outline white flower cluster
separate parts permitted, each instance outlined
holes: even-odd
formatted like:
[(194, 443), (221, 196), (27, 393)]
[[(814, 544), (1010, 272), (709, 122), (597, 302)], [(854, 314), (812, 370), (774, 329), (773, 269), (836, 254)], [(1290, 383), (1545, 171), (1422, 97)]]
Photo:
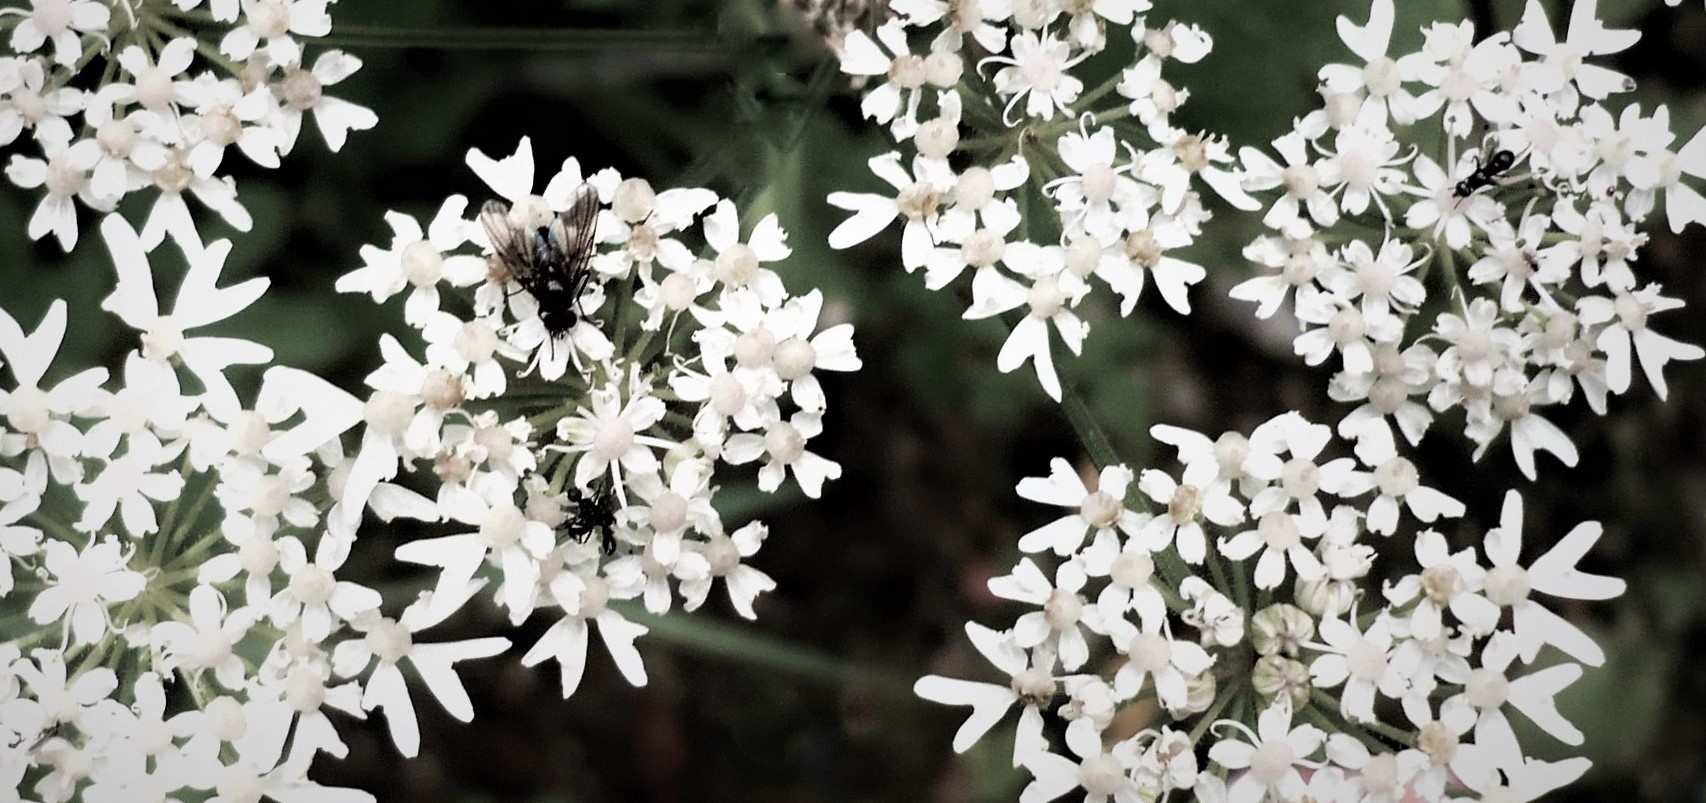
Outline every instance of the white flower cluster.
[[(43, 801), (164, 799), (189, 788), (241, 800), (321, 794), (328, 800), (372, 800), (360, 791), (321, 788), (304, 778), (316, 752), (347, 752), (323, 709), (327, 705), (357, 716), (384, 704), (396, 731), (414, 728), (394, 661), (409, 655), (443, 700), (464, 695), (449, 662), (503, 650), (502, 640), (420, 646), (412, 655), (406, 642), (370, 672), (356, 662), (333, 668), (328, 648), (355, 649), (365, 642), (350, 625), (381, 626), (379, 593), (334, 575), (349, 554), (350, 540), (323, 533), (322, 512), (333, 492), (326, 479), (345, 461), (337, 437), (359, 420), (360, 402), (311, 374), (283, 367), (268, 368), (256, 403), (244, 405), (226, 377), (227, 368), (270, 363), (273, 353), (265, 345), (199, 331), (242, 312), (265, 293), (265, 278), (219, 286), (229, 242), (178, 241), (188, 264), (167, 310), (155, 285), (169, 269), (154, 265), (132, 225), (112, 214), (100, 226), (118, 272), (116, 288), (103, 303), (136, 337), (119, 380), (94, 367), (48, 382), (69, 322), (65, 301), (55, 301), (32, 333), (0, 309), (0, 359), (11, 380), (0, 389), (0, 597), (13, 638), (0, 652), (0, 784)], [(193, 703), (166, 705), (170, 687)]]
[(223, 161), (232, 147), (256, 165), (274, 169), (295, 146), (306, 114), (311, 114), (330, 149), (341, 149), (349, 131), (371, 128), (377, 121), (371, 110), (328, 95), (326, 90), (359, 70), (361, 60), (340, 51), (325, 51), (309, 65), (300, 38), (325, 36), (331, 30), (330, 0), (242, 0), (189, 0), (30, 0), (30, 8), (0, 8), (0, 32), (9, 27), (11, 55), (0, 55), (0, 148), (29, 133), (36, 155), (12, 154), (5, 173), (15, 185), (44, 192), (26, 230), (33, 240), (53, 234), (63, 250), (72, 250), (78, 238), (77, 204), (106, 213), (132, 192), (154, 193), (155, 201), (140, 234), (151, 250), (169, 233), (187, 240), (197, 231), (185, 197), (190, 195), (239, 231), (247, 231), (253, 222)]
[[(427, 342), (421, 360), (388, 335), (365, 401), (303, 370), (267, 366), (255, 401), (242, 401), (226, 370), (272, 362), (268, 346), (202, 331), (245, 310), (266, 293), (265, 278), (220, 286), (228, 244), (173, 233), (188, 265), (174, 293), (155, 285), (169, 273), (126, 220), (111, 214), (100, 225), (119, 277), (104, 306), (137, 335), (119, 381), (97, 367), (48, 381), (69, 323), (65, 301), (55, 301), (32, 332), (0, 309), (0, 467), (0, 612), (21, 636), (0, 647), (0, 777), (41, 801), (162, 799), (192, 789), (230, 800), (372, 800), (364, 791), (319, 787), (304, 775), (317, 753), (348, 754), (326, 707), (359, 717), (381, 709), (395, 746), (407, 757), (419, 753), (415, 681), (463, 722), (475, 714), (454, 664), (506, 651), (505, 636), (433, 641), (430, 631), (490, 585), (514, 624), (547, 610), (556, 621), (520, 660), (560, 663), (565, 697), (580, 683), (594, 623), (620, 672), (637, 685), (646, 678), (634, 641), (647, 630), (607, 604), (640, 597), (651, 612), (700, 607), (719, 583), (744, 617), (772, 579), (746, 563), (767, 535), (758, 521), (728, 532), (713, 505), (717, 465), (759, 462), (758, 487), (774, 492), (789, 475), (812, 497), (840, 466), (807, 450), (826, 406), (816, 371), (858, 369), (848, 323), (820, 329), (821, 295), (789, 296), (770, 264), (789, 256), (783, 231), (767, 216), (744, 237), (733, 205), (702, 189), (664, 192), (604, 170), (586, 183), (599, 205), (593, 272), (574, 326), (552, 333), (505, 260), (490, 256), (485, 226), (459, 217), (466, 201), (452, 198), (425, 233), (407, 216), (393, 214), (393, 249), (365, 249), (366, 264), (338, 284), (382, 299), (408, 288), (407, 316)], [(453, 534), (402, 543), (394, 558), (436, 568), (437, 584), (397, 612), (350, 571), (372, 540), (357, 537), (365, 515), (447, 523)], [(552, 210), (583, 182), (572, 160), (542, 197), (531, 195), (532, 157), (526, 141), (516, 155), (497, 163), (474, 152), (468, 160), (518, 214)], [(701, 234), (706, 256), (694, 257), (684, 236)]]
[[(1165, 799), (1178, 791), (1205, 801), (1464, 799), (1531, 800), (1582, 775), (1591, 762), (1581, 757), (1550, 763), (1531, 758), (1510, 724), (1515, 711), (1554, 740), (1580, 746), (1584, 735), (1556, 711), (1553, 696), (1581, 676), (1582, 666), (1554, 656), (1534, 667), (1546, 644), (1581, 664), (1600, 665), (1606, 656), (1587, 634), (1560, 616), (1551, 600), (1603, 600), (1623, 593), (1624, 581), (1581, 572), (1576, 566), (1602, 532), (1597, 522), (1581, 523), (1527, 565), (1522, 565), (1522, 504), (1515, 490), (1507, 495), (1498, 526), (1480, 535), (1417, 528), (1464, 513), (1462, 504), (1424, 485), (1385, 427), (1364, 427), (1350, 456), (1333, 457), (1333, 430), (1288, 412), (1245, 434), (1217, 437), (1160, 425), (1151, 434), (1178, 450), (1181, 474), (1107, 466), (1087, 482), (1064, 460), (1054, 460), (1050, 475), (1019, 482), (1021, 497), (1065, 509), (1060, 518), (1023, 536), (1017, 544), (1026, 554), (1010, 574), (988, 582), (992, 594), (1032, 608), (1003, 630), (967, 623), (969, 640), (1006, 679), (993, 683), (930, 675), (916, 682), (916, 694), (939, 703), (972, 707), (953, 745), (964, 752), (1017, 705), (1020, 712), (1013, 761), (1035, 776), (1020, 800), (1041, 803), (1080, 788), (1090, 803)], [(1064, 752), (1044, 735), (1048, 717), (1064, 722)]]
[[(586, 177), (571, 157), (536, 196), (531, 143), (524, 138), (515, 154), (498, 161), (473, 150), (467, 162), (508, 206), (469, 221), (464, 197), (450, 197), (425, 229), (405, 214), (388, 217), (395, 234), (389, 249), (363, 248), (364, 266), (338, 280), (339, 291), (368, 293), (379, 302), (406, 290), (405, 317), (427, 342), (420, 360), (387, 335), (384, 365), (369, 376), (364, 435), (343, 489), (343, 525), (354, 527), (364, 504), (380, 516), (457, 521), (465, 532), (403, 544), (397, 559), (440, 568), (435, 615), (447, 615), (469, 598), (459, 593), (487, 563), (498, 568), (494, 598), (515, 625), (544, 610), (558, 620), (521, 660), (529, 666), (550, 658), (561, 664), (565, 698), (579, 685), (593, 622), (620, 669), (637, 686), (646, 680), (633, 640), (647, 630), (607, 607), (608, 600), (642, 598), (648, 612), (665, 613), (678, 593), (687, 611), (697, 609), (720, 580), (737, 612), (753, 619), (752, 600), (775, 583), (744, 561), (757, 552), (768, 531), (757, 521), (728, 533), (713, 504), (719, 467), (759, 462), (758, 489), (774, 493), (789, 475), (809, 498), (842, 472), (839, 465), (807, 449), (820, 432), (827, 399), (815, 372), (858, 370), (850, 323), (824, 327), (820, 292), (791, 297), (771, 265), (792, 253), (773, 214), (758, 221), (744, 238), (734, 203), (703, 189), (654, 190), (642, 179), (624, 179), (611, 168)], [(570, 298), (537, 298), (526, 266), (509, 264), (491, 241), (491, 226), (515, 227), (530, 248), (544, 248), (579, 197), (598, 204), (583, 292)], [(436, 485), (431, 500), (386, 490), (386, 480), (424, 465), (421, 479)], [(572, 326), (550, 325), (572, 311)]]
[(1544, 417), (1547, 407), (1568, 403), (1579, 393), (1594, 412), (1605, 414), (1608, 394), (1629, 391), (1636, 363), (1661, 399), (1667, 394), (1663, 368), (1671, 360), (1699, 360), (1706, 352), (1650, 329), (1651, 316), (1683, 305), (1637, 275), (1636, 263), (1647, 238), (1639, 229), (1662, 198), (1671, 231), (1706, 222), (1706, 200), (1686, 179), (1706, 177), (1706, 132), (1674, 151), (1668, 109), (1609, 105), (1609, 97), (1633, 89), (1632, 79), (1587, 60), (1630, 48), (1640, 33), (1604, 27), (1591, 0), (1574, 4), (1565, 38), (1556, 37), (1540, 2), (1530, 0), (1519, 26), (1477, 40), (1471, 24), (1437, 22), (1424, 29), (1419, 52), (1399, 54), (1393, 46), (1393, 0), (1374, 0), (1367, 25), (1339, 17), (1339, 34), (1360, 63), (1326, 65), (1320, 72), (1323, 108), (1304, 116), (1267, 151), (1242, 148), (1247, 190), (1272, 197), (1263, 222), (1274, 231), (1247, 246), (1245, 256), (1274, 271), (1246, 281), (1232, 291), (1266, 319), (1289, 301), (1301, 328), (1294, 350), (1313, 366), (1338, 356), (1340, 370), (1328, 386), (1332, 399), (1359, 405), (1340, 424), (1343, 435), (1367, 420), (1389, 420), (1411, 444), (1419, 442), (1437, 414), (1462, 409), (1464, 431), (1480, 456), (1507, 429), (1516, 464), (1532, 480), (1537, 449), (1575, 466), (1578, 451), (1567, 435)]
[[(853, 30), (841, 43), (841, 68), (850, 75), (872, 79), (861, 106), (865, 115), (886, 126), (900, 148), (869, 160), (872, 171), (894, 189), (888, 194), (833, 192), (828, 202), (853, 214), (829, 235), (832, 248), (849, 248), (902, 220), (902, 265), (908, 272), (924, 269), (926, 287), (940, 291), (971, 271), (969, 320), (1005, 315), (1013, 328), (996, 361), (1004, 373), (1031, 361), (1042, 387), (1058, 402), (1062, 392), (1052, 353), (1050, 325), (1070, 352), (1079, 354), (1089, 326), (1075, 311), (1094, 288), (1104, 284), (1120, 297), (1120, 314), (1129, 316), (1150, 279), (1168, 306), (1183, 315), (1191, 311), (1186, 290), (1207, 275), (1203, 267), (1173, 255), (1193, 243), (1209, 215), (1191, 181), (1198, 177), (1233, 205), (1254, 210), (1224, 139), (1175, 127), (1170, 116), (1189, 95), (1160, 77), (1166, 61), (1196, 62), (1210, 52), (1211, 38), (1194, 26), (1174, 22), (1146, 25), (1147, 0), (1003, 1), (890, 0), (897, 17), (877, 28), (875, 37)], [(1120, 50), (1107, 40), (1110, 29), (1129, 36), (1137, 53), (1124, 68), (1095, 56)], [(1095, 66), (1109, 79), (1087, 92), (1081, 77)]]

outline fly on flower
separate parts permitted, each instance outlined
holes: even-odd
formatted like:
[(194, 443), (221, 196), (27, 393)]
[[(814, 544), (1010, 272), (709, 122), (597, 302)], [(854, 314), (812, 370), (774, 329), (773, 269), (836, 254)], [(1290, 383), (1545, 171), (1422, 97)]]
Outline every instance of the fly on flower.
[(513, 219), (508, 205), (500, 200), (489, 200), (482, 207), (480, 218), (497, 258), (539, 303), (541, 321), (553, 338), (573, 328), (581, 316), (579, 306), (582, 295), (594, 277), (589, 263), (594, 250), (598, 196), (592, 185), (583, 183), (577, 190), (572, 204), (545, 225), (530, 227)]

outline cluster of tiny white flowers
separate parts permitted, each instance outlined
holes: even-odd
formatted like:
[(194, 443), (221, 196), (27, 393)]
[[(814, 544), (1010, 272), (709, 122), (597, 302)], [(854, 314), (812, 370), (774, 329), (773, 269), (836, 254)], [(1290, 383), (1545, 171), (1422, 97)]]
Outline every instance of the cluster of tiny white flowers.
[(10, 146), (28, 134), (32, 152), (12, 154), (5, 173), (16, 186), (42, 192), (42, 198), (26, 227), (32, 240), (51, 235), (69, 252), (78, 240), (77, 204), (106, 213), (131, 193), (153, 193), (154, 201), (140, 235), (151, 250), (169, 233), (188, 240), (197, 230), (185, 196), (191, 196), (237, 230), (247, 231), (252, 224), (224, 159), (232, 147), (256, 165), (272, 169), (295, 147), (305, 116), (310, 113), (331, 150), (341, 149), (349, 131), (371, 128), (377, 120), (371, 111), (326, 93), (361, 67), (360, 59), (340, 51), (325, 51), (309, 63), (301, 40), (330, 33), (329, 0), (205, 0), (160, 0), (30, 0), (29, 8), (0, 8), (0, 34), (9, 29), (10, 54), (0, 55), (0, 147)]
[[(606, 170), (588, 180), (601, 199), (596, 282), (579, 301), (580, 323), (554, 337), (502, 261), (483, 255), (487, 234), (454, 197), (425, 231), (409, 216), (392, 214), (393, 247), (364, 249), (365, 264), (337, 284), (382, 300), (407, 288), (406, 318), (426, 341), (422, 359), (387, 335), (365, 401), (305, 371), (270, 365), (252, 404), (241, 399), (226, 371), (272, 363), (267, 345), (201, 331), (244, 311), (266, 293), (265, 278), (220, 286), (229, 243), (171, 231), (188, 267), (171, 293), (166, 264), (118, 214), (100, 224), (118, 279), (102, 305), (136, 334), (120, 379), (97, 367), (50, 380), (69, 322), (65, 301), (55, 301), (31, 332), (4, 309), (0, 316), (0, 536), (0, 602), (18, 637), (0, 648), (0, 775), (43, 801), (160, 799), (192, 788), (230, 799), (372, 800), (364, 791), (321, 787), (305, 776), (316, 754), (347, 755), (327, 706), (360, 718), (381, 709), (394, 744), (405, 757), (419, 753), (416, 682), (460, 721), (475, 715), (454, 664), (507, 651), (506, 636), (435, 641), (430, 631), (490, 586), (513, 624), (547, 611), (556, 621), (520, 661), (560, 663), (564, 697), (575, 691), (585, 667), (593, 622), (620, 673), (637, 685), (647, 678), (635, 641), (648, 630), (608, 606), (611, 600), (640, 598), (649, 612), (699, 608), (719, 584), (743, 617), (774, 581), (747, 563), (768, 533), (758, 521), (727, 532), (713, 503), (717, 466), (759, 462), (757, 486), (775, 492), (789, 476), (811, 497), (841, 468), (807, 449), (827, 404), (816, 372), (857, 370), (850, 324), (822, 324), (822, 295), (789, 296), (773, 266), (790, 252), (773, 216), (743, 232), (734, 206), (705, 190), (653, 191)], [(405, 517), (459, 531), (402, 543), (389, 558), (434, 567), (436, 585), (397, 611), (350, 571), (366, 515), (380, 525)], [(518, 210), (553, 209), (583, 182), (572, 160), (542, 197), (532, 195), (532, 158), (527, 144), (502, 162), (471, 153), (469, 164)]]
[[(11, 378), (0, 389), (0, 594), (13, 637), (0, 652), (0, 766), (10, 787), (42, 801), (163, 799), (190, 788), (235, 800), (322, 794), (326, 800), (372, 800), (357, 790), (320, 788), (304, 776), (316, 753), (348, 752), (323, 710), (328, 705), (359, 717), (376, 706), (389, 706), (394, 731), (414, 727), (394, 706), (408, 703), (404, 686), (386, 682), (408, 645), (370, 672), (353, 663), (334, 668), (327, 650), (362, 646), (349, 622), (381, 622), (379, 593), (336, 575), (352, 542), (326, 530), (323, 513), (335, 493), (328, 480), (344, 462), (338, 436), (359, 421), (360, 402), (311, 374), (277, 365), (266, 369), (257, 402), (244, 405), (225, 374), (229, 368), (268, 364), (273, 354), (266, 345), (200, 331), (244, 311), (264, 294), (266, 278), (220, 286), (229, 243), (174, 237), (188, 266), (173, 293), (166, 259), (151, 259), (133, 226), (112, 214), (100, 226), (117, 271), (116, 287), (101, 305), (123, 322), (138, 346), (125, 356), (122, 378), (97, 367), (71, 373), (53, 366), (68, 327), (99, 324), (69, 320), (65, 301), (55, 301), (32, 331), (0, 309), (0, 361)], [(437, 663), (422, 676), (444, 700), (464, 695), (449, 662), (500, 651), (502, 639), (423, 646), (411, 659)]]
[[(1595, 413), (1606, 414), (1608, 396), (1630, 390), (1636, 363), (1660, 399), (1667, 395), (1663, 367), (1671, 360), (1699, 360), (1706, 351), (1664, 336), (1649, 326), (1651, 316), (1683, 305), (1637, 275), (1638, 256), (1648, 237), (1639, 230), (1662, 199), (1671, 231), (1706, 222), (1706, 199), (1687, 181), (1706, 178), (1706, 132), (1676, 149), (1667, 109), (1611, 104), (1609, 98), (1634, 88), (1630, 78), (1590, 60), (1633, 46), (1640, 32), (1605, 28), (1592, 1), (1575, 2), (1564, 38), (1558, 38), (1539, 0), (1530, 0), (1519, 25), (1478, 39), (1469, 21), (1424, 27), (1421, 50), (1401, 55), (1393, 43), (1393, 0), (1374, 0), (1366, 25), (1339, 17), (1339, 33), (1358, 63), (1326, 65), (1320, 72), (1323, 107), (1303, 117), (1267, 151), (1242, 148), (1246, 189), (1271, 201), (1263, 221), (1273, 231), (1248, 245), (1245, 256), (1271, 270), (1234, 288), (1233, 297), (1258, 303), (1257, 317), (1267, 318), (1289, 302), (1301, 329), (1294, 350), (1313, 366), (1339, 357), (1328, 395), (1357, 406), (1341, 422), (1341, 435), (1369, 420), (1389, 420), (1414, 445), (1438, 415), (1462, 409), (1463, 430), (1481, 456), (1506, 429), (1516, 464), (1532, 480), (1536, 475), (1534, 452), (1545, 450), (1572, 467), (1578, 456), (1570, 437), (1544, 417), (1547, 409), (1581, 396)], [(1438, 151), (1425, 153), (1416, 143), (1437, 141)]]
[[(1035, 776), (1020, 799), (1040, 803), (1079, 789), (1091, 803), (1165, 799), (1177, 792), (1205, 801), (1467, 799), (1531, 800), (1582, 775), (1591, 763), (1581, 756), (1549, 764), (1528, 754), (1582, 743), (1583, 735), (1556, 710), (1553, 697), (1583, 674), (1580, 665), (1555, 655), (1534, 668), (1546, 644), (1581, 664), (1600, 666), (1606, 656), (1588, 635), (1556, 613), (1558, 600), (1604, 600), (1623, 593), (1624, 581), (1582, 572), (1576, 566), (1602, 533), (1598, 522), (1579, 524), (1526, 566), (1521, 561), (1522, 499), (1509, 491), (1497, 528), (1449, 535), (1422, 527), (1463, 515), (1463, 504), (1423, 484), (1384, 426), (1363, 427), (1351, 455), (1338, 456), (1332, 429), (1287, 412), (1244, 434), (1227, 433), (1216, 439), (1178, 427), (1156, 426), (1151, 434), (1178, 450), (1180, 474), (1111, 465), (1084, 479), (1066, 460), (1054, 460), (1049, 476), (1026, 478), (1016, 488), (1024, 499), (1063, 508), (1061, 517), (1019, 539), (1024, 556), (1010, 574), (988, 581), (992, 594), (1031, 607), (1003, 630), (967, 623), (969, 640), (1005, 679), (993, 683), (927, 675), (914, 688), (925, 699), (973, 708), (953, 744), (963, 752), (1019, 706), (1013, 761)], [(1513, 710), (1547, 734), (1545, 745), (1522, 744), (1511, 725)], [(1064, 751), (1044, 734), (1049, 718), (1064, 725)]]
[[(886, 126), (898, 149), (870, 159), (870, 169), (893, 190), (880, 194), (835, 192), (827, 200), (853, 214), (828, 237), (831, 247), (847, 249), (901, 220), (901, 263), (909, 273), (923, 268), (927, 288), (940, 291), (971, 270), (967, 319), (1006, 316), (1012, 328), (996, 362), (1007, 373), (1030, 361), (1044, 390), (1058, 402), (1062, 392), (1052, 353), (1051, 326), (1070, 353), (1080, 353), (1089, 326), (1076, 310), (1093, 289), (1104, 284), (1120, 297), (1120, 315), (1130, 315), (1147, 280), (1175, 312), (1189, 314), (1188, 288), (1205, 278), (1205, 269), (1175, 254), (1193, 243), (1209, 215), (1191, 180), (1197, 178), (1239, 208), (1255, 209), (1223, 138), (1177, 128), (1170, 117), (1189, 94), (1160, 77), (1166, 61), (1197, 62), (1209, 52), (1212, 40), (1198, 27), (1176, 22), (1150, 26), (1142, 15), (1149, 0), (954, 0), (890, 0), (895, 16), (870, 35), (855, 29), (838, 43), (842, 71), (870, 82), (861, 107), (865, 115)], [(1127, 65), (1112, 64), (1109, 35), (1129, 36), (1137, 53)], [(1081, 74), (1109, 75), (1101, 85), (1087, 90)]]
[[(653, 190), (647, 182), (606, 169), (586, 177), (573, 157), (535, 194), (532, 146), (524, 138), (515, 154), (497, 161), (473, 150), (467, 162), (509, 207), (501, 219), (531, 236), (590, 189), (598, 204), (591, 280), (575, 302), (575, 323), (553, 333), (518, 270), (492, 251), (485, 222), (464, 217), (467, 199), (450, 197), (426, 226), (394, 212), (390, 248), (365, 247), (364, 266), (338, 280), (340, 291), (369, 293), (377, 302), (406, 291), (405, 318), (427, 342), (420, 360), (387, 336), (384, 365), (369, 376), (363, 442), (352, 462), (342, 496), (344, 524), (354, 527), (364, 505), (380, 515), (452, 520), (475, 530), (403, 544), (397, 559), (440, 568), (436, 614), (447, 615), (469, 598), (458, 594), (487, 563), (498, 569), (493, 598), (516, 624), (546, 610), (558, 620), (521, 660), (529, 666), (550, 658), (561, 664), (565, 698), (580, 682), (593, 621), (624, 677), (639, 686), (646, 677), (633, 641), (647, 630), (607, 606), (608, 600), (640, 598), (652, 614), (666, 613), (678, 597), (689, 612), (701, 606), (719, 580), (736, 612), (753, 619), (752, 600), (775, 583), (748, 564), (768, 533), (759, 521), (728, 531), (712, 502), (728, 467), (758, 462), (757, 488), (774, 493), (790, 477), (805, 496), (816, 498), (841, 466), (807, 448), (821, 430), (827, 401), (818, 372), (858, 370), (851, 323), (828, 324), (820, 291), (791, 296), (774, 267), (792, 253), (773, 214), (743, 229), (735, 204), (704, 189)], [(430, 499), (378, 493), (398, 473), (426, 465), (420, 479), (437, 486)]]

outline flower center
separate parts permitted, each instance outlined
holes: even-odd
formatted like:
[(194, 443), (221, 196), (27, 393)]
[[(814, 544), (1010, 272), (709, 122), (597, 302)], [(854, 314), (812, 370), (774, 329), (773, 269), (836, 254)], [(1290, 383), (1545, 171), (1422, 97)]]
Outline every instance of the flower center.
[(714, 277), (726, 286), (736, 288), (745, 286), (757, 275), (759, 268), (759, 260), (755, 252), (748, 244), (736, 243), (718, 254), (714, 264)]
[(961, 254), (968, 266), (981, 268), (993, 265), (1003, 257), (1005, 252), (1005, 241), (1001, 235), (986, 229), (980, 229), (967, 236), (961, 247)]
[(1374, 479), (1382, 495), (1397, 498), (1402, 497), (1419, 487), (1419, 472), (1412, 462), (1402, 457), (1393, 457), (1376, 468), (1374, 472)]
[(50, 195), (58, 197), (69, 197), (75, 195), (82, 190), (86, 183), (87, 177), (84, 170), (74, 165), (64, 153), (51, 158), (48, 163), (45, 184)]
[(1472, 671), (1465, 683), (1464, 690), (1465, 698), (1470, 705), (1480, 710), (1490, 710), (1500, 708), (1508, 699), (1510, 690), (1508, 681), (1501, 672), (1483, 667)]
[(308, 110), (313, 108), (322, 100), (323, 88), (322, 83), (310, 72), (300, 69), (288, 70), (280, 84), (281, 95), (288, 106), (298, 110)]
[(1147, 552), (1123, 552), (1114, 560), (1110, 569), (1110, 580), (1117, 585), (1130, 589), (1137, 588), (1149, 582), (1154, 572), (1154, 561)]
[(791, 381), (809, 375), (815, 366), (816, 357), (814, 348), (808, 341), (798, 338), (791, 338), (777, 345), (772, 356), (772, 361), (779, 377), (785, 381)]
[(1171, 642), (1160, 634), (1148, 633), (1141, 633), (1133, 638), (1128, 648), (1130, 659), (1137, 668), (1148, 673), (1156, 673), (1170, 665), (1173, 650)]
[(1363, 70), (1363, 79), (1371, 96), (1384, 97), (1398, 91), (1401, 86), (1401, 74), (1395, 61), (1386, 57), (1380, 57), (1368, 63)]
[(1258, 524), (1258, 531), (1269, 549), (1284, 551), (1301, 544), (1301, 535), (1292, 516), (1287, 513), (1277, 511), (1264, 514)]
[(48, 395), (37, 387), (20, 387), (11, 394), (11, 409), (6, 418), (14, 430), (29, 434), (38, 433), (48, 425), (51, 419)]
[(805, 453), (805, 438), (793, 424), (783, 421), (775, 424), (765, 433), (764, 442), (766, 452), (775, 460), (783, 465), (791, 464), (798, 460)]
[(1067, 299), (1066, 295), (1060, 290), (1058, 280), (1053, 276), (1045, 276), (1038, 279), (1028, 291), (1027, 301), (1032, 314), (1039, 318), (1048, 319), (1061, 312)]
[(218, 145), (225, 146), (235, 143), (240, 139), (243, 132), (242, 123), (228, 108), (221, 106), (212, 106), (202, 112), (200, 123), (204, 135), (211, 141)]
[(1083, 601), (1076, 595), (1063, 589), (1055, 589), (1044, 603), (1043, 610), (1045, 620), (1055, 631), (1063, 631), (1073, 627), (1077, 624), (1082, 613)]
[(501, 503), (491, 507), (484, 516), (480, 525), (479, 533), (482, 543), (490, 550), (501, 550), (520, 541), (525, 534), (527, 520), (522, 512), (511, 503)]
[(599, 420), (592, 446), (593, 455), (608, 461), (617, 460), (634, 447), (635, 432), (631, 424), (619, 416), (607, 419)]
[(721, 373), (711, 378), (709, 394), (712, 405), (716, 412), (725, 417), (734, 415), (746, 406), (747, 397), (745, 389), (733, 375), (728, 373)]
[(379, 658), (382, 663), (393, 664), (410, 653), (412, 646), (412, 636), (408, 630), (398, 622), (387, 617), (383, 619), (366, 634), (365, 641), (370, 650)]
[(1465, 590), (1465, 583), (1459, 571), (1451, 564), (1438, 564), (1424, 570), (1421, 575), (1422, 587), (1429, 600), (1437, 604), (1446, 604)]
[(1295, 755), (1288, 743), (1280, 739), (1266, 740), (1255, 749), (1251, 759), (1250, 770), (1253, 776), (1260, 782), (1270, 787), (1280, 782), (1294, 763)]
[(1531, 590), (1531, 583), (1528, 572), (1520, 566), (1511, 565), (1494, 567), (1487, 572), (1485, 589), (1488, 599), (1498, 605), (1508, 607), (1516, 605), (1526, 600)]
[(335, 587), (335, 579), (331, 572), (317, 565), (310, 564), (304, 566), (292, 575), (288, 585), (293, 597), (307, 605), (321, 605), (328, 599)]

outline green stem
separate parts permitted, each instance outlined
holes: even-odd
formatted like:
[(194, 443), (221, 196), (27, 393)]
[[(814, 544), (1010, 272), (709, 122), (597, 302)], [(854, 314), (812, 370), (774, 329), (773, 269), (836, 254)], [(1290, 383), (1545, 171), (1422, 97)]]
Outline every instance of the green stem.
[(1091, 413), (1074, 386), (1063, 383), (1061, 405), (1062, 411), (1081, 443), (1098, 467), (1115, 466), (1120, 462), (1106, 433)]
[(1202, 737), (1219, 717), (1220, 713), (1236, 698), (1241, 696), (1244, 692), (1243, 687), (1225, 689), (1217, 698), (1189, 733), (1190, 743), (1194, 746), (1198, 744)]
[(649, 628), (650, 634), (660, 639), (698, 652), (820, 681), (860, 686), (889, 696), (913, 699), (911, 692), (912, 680), (886, 668), (859, 666), (840, 658), (825, 655), (772, 639), (702, 616), (655, 616), (633, 602), (614, 602), (610, 605), (628, 618)]
[(436, 28), (349, 24), (339, 23), (332, 34), (318, 39), (326, 44), (343, 47), (463, 49), (474, 50), (535, 50), (607, 52), (641, 49), (680, 51), (722, 52), (724, 48), (711, 33), (694, 31), (640, 31), (620, 29), (495, 27)]

